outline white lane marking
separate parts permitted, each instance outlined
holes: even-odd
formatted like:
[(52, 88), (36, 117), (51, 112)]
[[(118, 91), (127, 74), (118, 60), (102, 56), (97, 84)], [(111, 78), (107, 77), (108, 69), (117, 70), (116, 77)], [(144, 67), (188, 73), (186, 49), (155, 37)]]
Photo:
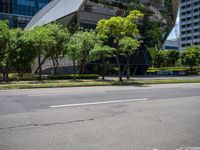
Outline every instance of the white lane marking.
[(82, 106), (93, 105), (99, 105), (104, 104), (119, 103), (131, 102), (140, 101), (145, 101), (149, 99), (147, 98), (142, 98), (140, 99), (136, 99), (122, 100), (108, 101), (102, 102), (98, 102), (84, 103), (73, 104), (61, 105), (50, 106), (51, 108), (55, 108), (70, 107)]
[(39, 94), (34, 94), (26, 95), (29, 97), (33, 97), (48, 96), (64, 96), (71, 95), (86, 94), (103, 94), (107, 92), (77, 92), (75, 93), (59, 93), (61, 94), (57, 93), (53, 93)]

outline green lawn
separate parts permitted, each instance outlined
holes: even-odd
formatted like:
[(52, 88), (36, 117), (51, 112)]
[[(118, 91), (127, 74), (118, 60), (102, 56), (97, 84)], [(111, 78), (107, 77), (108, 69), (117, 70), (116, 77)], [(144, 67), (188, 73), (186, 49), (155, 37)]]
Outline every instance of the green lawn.
[(40, 82), (38, 81), (22, 81), (18, 82), (14, 81), (13, 82), (5, 83), (1, 82), (0, 85), (0, 89), (20, 89), (39, 88), (45, 88), (64, 87), (74, 87), (93, 86), (123, 86), (127, 85), (132, 86), (141, 86), (147, 84), (160, 84), (179, 83), (200, 83), (200, 78), (195, 78), (193, 79), (159, 79), (143, 80), (139, 79), (131, 80), (124, 80), (124, 82), (113, 81), (109, 81), (91, 80), (79, 80), (75, 81), (71, 80), (45, 80)]

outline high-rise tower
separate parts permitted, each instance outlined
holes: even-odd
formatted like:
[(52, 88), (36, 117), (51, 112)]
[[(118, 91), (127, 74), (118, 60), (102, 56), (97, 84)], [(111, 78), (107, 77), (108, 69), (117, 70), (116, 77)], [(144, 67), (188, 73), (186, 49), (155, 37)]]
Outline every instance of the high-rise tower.
[(200, 45), (200, 0), (181, 0), (180, 13), (180, 36), (181, 38), (180, 49), (183, 49), (189, 46), (194, 45)]

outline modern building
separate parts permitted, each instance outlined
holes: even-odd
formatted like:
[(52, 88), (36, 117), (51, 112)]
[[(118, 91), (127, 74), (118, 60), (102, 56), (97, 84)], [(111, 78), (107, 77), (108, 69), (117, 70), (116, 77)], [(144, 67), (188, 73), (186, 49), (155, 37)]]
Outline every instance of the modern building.
[[(103, 19), (107, 19), (113, 16), (119, 16), (119, 15), (123, 16), (124, 14), (124, 9), (118, 8), (120, 7), (115, 7), (109, 3), (106, 5), (102, 5), (102, 3), (84, 0), (55, 0), (51, 2), (47, 5), (47, 6), (36, 14), (28, 25), (26, 29), (34, 28), (35, 26), (47, 24), (55, 21), (62, 24), (66, 26), (70, 24), (71, 23), (75, 23), (86, 28), (94, 28), (99, 20)], [(109, 0), (106, 1), (110, 2)]]
[(194, 45), (200, 45), (200, 0), (181, 0), (180, 13), (180, 35), (181, 39), (180, 40), (180, 49), (183, 49), (189, 46)]
[(10, 27), (17, 28), (15, 27), (20, 27), (24, 28), (36, 13), (48, 3), (52, 0), (0, 0), (0, 20), (5, 19), (6, 19), (9, 21)]
[[(94, 25), (101, 19), (107, 19), (113, 16), (123, 16), (125, 12), (125, 10), (124, 10), (127, 5), (126, 1), (129, 1), (127, 0), (53, 0), (52, 2), (48, 4), (45, 8), (38, 12), (31, 21), (26, 28), (29, 29), (34, 28), (35, 26), (47, 24), (55, 21), (60, 23), (64, 25), (68, 25), (71, 22), (76, 20), (78, 24), (85, 24), (87, 27), (89, 23), (92, 27)], [(164, 8), (164, 0), (163, 0), (159, 3), (154, 4), (155, 8), (150, 5), (152, 0), (140, 0), (140, 3), (143, 3), (151, 6), (148, 6), (155, 11), (155, 16), (160, 13), (157, 11), (162, 11)], [(179, 0), (172, 0), (172, 11), (174, 22), (176, 21), (177, 11), (178, 13)]]
[(176, 39), (170, 39), (166, 40), (163, 46), (163, 49), (166, 50), (179, 50), (179, 38), (174, 38)]
[[(65, 26), (69, 26), (69, 25), (82, 27), (87, 28), (95, 28), (98, 21), (102, 19), (108, 19), (114, 16), (124, 16), (127, 6), (127, 0), (53, 0), (37, 13), (29, 23), (25, 29), (33, 29), (34, 27), (44, 25), (49, 23), (56, 22), (60, 23)], [(131, 62), (131, 66), (134, 74), (143, 74), (145, 69), (151, 64), (148, 54), (147, 50), (142, 49), (134, 56), (132, 56)], [(163, 17), (161, 13), (165, 8), (165, 0), (161, 0), (160, 3), (157, 3), (157, 0), (153, 1), (154, 0), (140, 0), (140, 4), (141, 3), (147, 6), (147, 8), (154, 12), (154, 15), (152, 15), (151, 19), (155, 19), (162, 20), (165, 25), (167, 21), (164, 21)], [(169, 13), (169, 17), (173, 15), (172, 27), (176, 19), (178, 8), (179, 0), (172, 0), (173, 3), (172, 8), (172, 12)], [(42, 70), (49, 72), (53, 63), (48, 59), (44, 64)], [(66, 61), (68, 63), (64, 63), (59, 67), (63, 70), (70, 70), (65, 68), (70, 66), (70, 62), (65, 58), (61, 58), (62, 63)], [(115, 64), (115, 61), (111, 60), (110, 64), (111, 63)], [(33, 73), (37, 65), (37, 64), (33, 68)], [(121, 65), (125, 65), (125, 61), (124, 64)], [(122, 60), (123, 63), (123, 57)]]

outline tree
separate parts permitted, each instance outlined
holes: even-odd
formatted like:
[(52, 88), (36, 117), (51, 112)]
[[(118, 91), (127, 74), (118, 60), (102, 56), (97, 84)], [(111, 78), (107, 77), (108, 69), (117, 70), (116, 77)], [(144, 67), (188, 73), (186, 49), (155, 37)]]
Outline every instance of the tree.
[(4, 80), (8, 82), (9, 78), (9, 73), (10, 71), (17, 72), (20, 77), (22, 77), (25, 70), (26, 69), (29, 67), (35, 58), (35, 51), (32, 51), (32, 49), (30, 45), (28, 48), (25, 41), (26, 37), (24, 37), (24, 33), (26, 33), (21, 29), (9, 29), (8, 24), (9, 23), (5, 21), (0, 23), (1, 28), (0, 26), (2, 32), (0, 33), (1, 37), (1, 41), (5, 41), (1, 44), (1, 64), (3, 67)]
[(163, 64), (164, 66), (165, 58), (166, 55), (164, 54), (166, 54), (164, 50), (162, 50), (158, 51), (158, 52), (155, 59), (155, 67), (159, 67), (158, 68), (162, 66)]
[(90, 52), (90, 56), (95, 60), (99, 60), (100, 58), (102, 65), (102, 80), (105, 80), (106, 64), (106, 58), (111, 57), (115, 54), (114, 53), (115, 49), (110, 47), (111, 46), (105, 45), (104, 45), (101, 43), (97, 43), (94, 47)]
[(73, 62), (73, 67), (74, 81), (76, 78), (75, 79), (76, 75), (76, 60), (80, 59), (81, 55), (82, 43), (80, 35), (77, 33), (75, 33), (70, 39), (70, 41), (66, 43), (65, 47), (66, 47), (65, 53)]
[(70, 35), (70, 34), (68, 30), (61, 25), (59, 24), (52, 23), (45, 26), (45, 28), (48, 28), (50, 33), (49, 36), (49, 37), (51, 40), (51, 41), (48, 46), (44, 54), (46, 58), (50, 58), (52, 60), (54, 68), (54, 73), (56, 76), (57, 72), (57, 69), (59, 65), (59, 56), (61, 56), (62, 55), (64, 50), (65, 50), (65, 45), (68, 41), (69, 43)]
[(10, 30), (12, 39), (9, 54), (9, 58), (11, 63), (11, 67), (12, 65), (17, 73), (18, 73), (19, 77), (22, 77), (25, 70), (31, 66), (32, 62), (34, 62), (34, 61), (36, 57), (36, 52), (32, 47), (31, 49), (31, 45), (27, 45), (26, 40), (25, 31), (22, 31), (24, 30), (17, 28), (19, 29), (14, 29)]
[(80, 67), (80, 72), (81, 74), (85, 73), (86, 65), (89, 63), (90, 59), (89, 54), (91, 49), (93, 49), (95, 44), (96, 39), (96, 35), (94, 31), (79, 31), (75, 33), (74, 33), (69, 42), (67, 45), (67, 49), (66, 54), (68, 54), (73, 60), (75, 65), (75, 59), (76, 59)]
[(42, 78), (42, 63), (41, 58), (43, 54), (44, 56), (45, 51), (47, 51), (48, 46), (51, 45), (52, 42), (54, 42), (50, 35), (51, 34), (51, 30), (50, 29), (45, 27), (46, 26), (41, 26), (37, 27), (32, 30), (26, 31), (25, 36), (26, 36), (25, 41), (28, 44), (26, 45), (32, 46), (29, 48), (33, 48), (37, 53), (38, 64), (39, 76), (39, 80), (43, 79)]
[(78, 34), (80, 34), (81, 38), (81, 43), (82, 47), (80, 53), (80, 59), (79, 57), (78, 62), (80, 65), (80, 72), (81, 74), (85, 73), (86, 66), (91, 60), (89, 56), (90, 52), (94, 47), (96, 40), (96, 33), (93, 31), (79, 31)]
[(9, 47), (10, 34), (9, 30), (8, 21), (0, 21), (0, 66), (2, 67), (3, 77), (3, 81), (8, 81), (8, 69), (7, 58), (6, 60), (7, 56), (7, 52)]
[(127, 79), (131, 78), (130, 77), (130, 61), (131, 55), (135, 54), (137, 49), (140, 47), (140, 42), (137, 40), (133, 38), (129, 37), (125, 37), (121, 39), (120, 38), (119, 46), (120, 44), (120, 48), (122, 52), (122, 54), (123, 52), (126, 58), (126, 66), (127, 70), (126, 68), (127, 72), (126, 70), (127, 74)]
[(123, 81), (122, 78), (121, 67), (120, 58), (121, 52), (119, 44), (120, 44), (120, 39), (121, 39), (126, 36), (131, 37), (135, 37), (139, 35), (139, 31), (137, 27), (138, 22), (141, 17), (143, 16), (141, 12), (136, 10), (132, 11), (131, 11), (128, 16), (124, 18), (122, 17), (113, 17), (108, 20), (106, 20), (104, 19), (99, 21), (97, 25), (97, 30), (99, 35), (107, 36), (108, 38), (112, 40), (113, 46), (116, 50), (116, 60), (119, 71), (119, 81)]
[(156, 59), (157, 55), (158, 52), (156, 48), (150, 47), (152, 48), (148, 48), (148, 51), (151, 59), (151, 63), (152, 67), (155, 67), (156, 63)]
[(179, 50), (167, 50), (166, 53), (166, 57), (165, 62), (167, 63), (164, 63), (168, 66), (174, 66), (178, 60), (180, 55), (180, 54)]
[(190, 66), (191, 72), (193, 71), (193, 67), (196, 65), (199, 65), (200, 63), (200, 47), (198, 46), (189, 46), (191, 47), (187, 47), (182, 54), (182, 61), (183, 65), (187, 65)]

